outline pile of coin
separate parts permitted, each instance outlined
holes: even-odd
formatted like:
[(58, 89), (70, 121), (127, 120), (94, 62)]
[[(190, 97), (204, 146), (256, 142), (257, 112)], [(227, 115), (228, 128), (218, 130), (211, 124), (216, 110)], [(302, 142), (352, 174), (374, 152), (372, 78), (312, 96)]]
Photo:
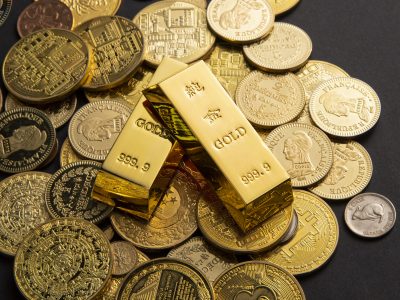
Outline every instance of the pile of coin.
[[(339, 228), (335, 214), (325, 200), (344, 200), (354, 197), (346, 207), (345, 220), (353, 232), (364, 237), (381, 237), (393, 227), (396, 216), (394, 207), (386, 197), (372, 193), (361, 194), (372, 177), (372, 160), (364, 147), (353, 140), (373, 127), (380, 116), (380, 101), (374, 90), (367, 84), (348, 75), (344, 70), (328, 62), (311, 60), (312, 42), (308, 35), (297, 26), (275, 21), (275, 16), (293, 8), (300, 1), (234, 0), (211, 0), (161, 1), (148, 5), (130, 20), (115, 15), (121, 1), (76, 1), (38, 0), (27, 6), (17, 22), (21, 39), (9, 51), (3, 63), (3, 81), (9, 93), (5, 101), (5, 112), (0, 114), (0, 171), (14, 174), (0, 182), (0, 252), (15, 256), (14, 275), (18, 289), (28, 299), (306, 299), (303, 290), (294, 276), (315, 271), (330, 259), (338, 243)], [(178, 171), (149, 222), (138, 218), (91, 199), (92, 191), (97, 174), (118, 136), (164, 57), (171, 57), (187, 64), (203, 58), (234, 101), (290, 175), (295, 202), (245, 234), (237, 225), (215, 193), (201, 190), (190, 173), (194, 172), (190, 164)], [(60, 169), (53, 174), (35, 171), (51, 162), (59, 152), (55, 130), (68, 122), (68, 136), (63, 142), (60, 153)], [(82, 88), (88, 102), (76, 112), (77, 100), (75, 92)], [(246, 178), (251, 181), (260, 176), (255, 172)], [(0, 26), (7, 14), (0, 11)], [(11, 1), (6, 0), (0, 7), (10, 7)]]

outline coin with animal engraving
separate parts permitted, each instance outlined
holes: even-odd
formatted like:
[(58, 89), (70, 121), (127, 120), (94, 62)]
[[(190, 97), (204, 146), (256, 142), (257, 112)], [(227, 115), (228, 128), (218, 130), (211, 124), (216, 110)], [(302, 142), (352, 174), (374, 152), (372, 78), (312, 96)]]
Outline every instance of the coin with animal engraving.
[(59, 101), (64, 99), (78, 89), (86, 79), (89, 63), (89, 51), (84, 41), (77, 35), (70, 31), (59, 29), (45, 29), (33, 33), (21, 39), (10, 49), (3, 62), (3, 81), (9, 92), (22, 101), (34, 104)]
[(98, 223), (109, 216), (113, 208), (102, 203), (93, 200), (91, 196), (92, 191), (98, 170), (101, 168), (101, 163), (86, 160), (70, 164), (63, 167), (53, 174), (47, 186), (45, 195), (46, 201), (46, 206), (50, 214), (53, 218), (72, 217), (81, 218), (94, 223)]
[(334, 252), (338, 243), (339, 231), (338, 223), (335, 214), (327, 203), (317, 196), (309, 192), (301, 190), (294, 190), (294, 207), (298, 217), (299, 227), (293, 239), (285, 244), (279, 246), (270, 252), (263, 253), (252, 258), (267, 261), (278, 265), (294, 275), (305, 274), (317, 269), (327, 262)]
[(301, 0), (268, 0), (276, 16), (284, 13), (288, 11), (297, 5), (300, 1)]
[(256, 126), (263, 127), (275, 127), (290, 122), (298, 116), (304, 108), (305, 102), (305, 94), (303, 86), (297, 77), (293, 73), (279, 74), (268, 74), (258, 71), (253, 71), (244, 78), (239, 84), (237, 89), (235, 98), (238, 106), (249, 121)]
[(132, 111), (132, 109), (126, 105), (115, 101), (98, 101), (100, 102), (90, 103), (84, 106), (79, 110), (75, 114), (72, 118), (69, 125), (68, 134), (73, 149), (82, 156), (94, 160), (104, 160), (109, 152), (119, 134), (124, 126)]
[(326, 134), (316, 127), (307, 124), (297, 123), (288, 123), (273, 130), (267, 137), (265, 141), (266, 144), (288, 172), (292, 179), (292, 185), (295, 187), (302, 187), (309, 186), (319, 181), (326, 176), (333, 164), (333, 155), (332, 144)]
[(0, 26), (2, 26), (8, 17), (11, 10), (12, 4), (12, 0), (1, 0), (0, 3)]
[(21, 244), (17, 252), (14, 263), (14, 275), (17, 286), (26, 299), (68, 299), (85, 300), (94, 299), (104, 288), (110, 279), (112, 266), (110, 243), (98, 227), (82, 219), (66, 218), (53, 220), (38, 227), (31, 231)]
[(140, 265), (125, 277), (117, 295), (116, 300), (144, 299), (162, 299), (169, 300), (180, 299), (195, 300), (199, 299), (204, 300), (209, 300), (214, 299), (214, 293), (211, 285), (201, 272), (196, 268), (186, 262), (180, 260), (169, 258), (159, 258)]
[(261, 70), (269, 72), (282, 72), (293, 71), (300, 68), (306, 63), (312, 52), (312, 42), (309, 36), (303, 30), (298, 27), (288, 23), (276, 22), (270, 35), (260, 41), (243, 47), (244, 54), (250, 63)]
[(359, 236), (367, 238), (378, 238), (388, 233), (394, 226), (396, 219), (396, 211), (392, 202), (384, 196), (376, 193), (364, 193), (356, 196), (349, 201), (345, 209), (345, 221), (349, 229), (354, 233)]
[(67, 137), (64, 141), (61, 147), (60, 156), (60, 166), (63, 167), (71, 163), (77, 162), (83, 160), (85, 160), (85, 158), (78, 154), (72, 147), (68, 137)]
[(112, 275), (119, 276), (124, 275), (131, 271), (138, 263), (138, 257), (135, 246), (131, 243), (126, 241), (116, 241), (111, 243), (111, 251), (113, 260), (113, 264)]
[(309, 105), (311, 117), (318, 127), (330, 134), (339, 137), (344, 137), (348, 138), (360, 135), (371, 129), (377, 122), (379, 118), (381, 110), (381, 105), (377, 94), (369, 85), (362, 81), (354, 78), (346, 77), (332, 79), (320, 85), (312, 94)]
[(298, 229), (299, 222), (298, 221), (298, 217), (296, 212), (294, 208), (293, 217), (290, 226), (287, 231), (284, 235), (279, 242), (279, 244), (284, 244), (293, 239)]
[(278, 266), (268, 262), (258, 261), (251, 261), (238, 264), (225, 272), (217, 278), (213, 285), (216, 299), (225, 300), (242, 300), (259, 299), (284, 300), (288, 299), (293, 300), (306, 300), (305, 295), (298, 281), (284, 269)]
[(123, 281), (123, 277), (112, 277), (105, 287), (101, 292), (94, 300), (115, 300), (118, 290)]

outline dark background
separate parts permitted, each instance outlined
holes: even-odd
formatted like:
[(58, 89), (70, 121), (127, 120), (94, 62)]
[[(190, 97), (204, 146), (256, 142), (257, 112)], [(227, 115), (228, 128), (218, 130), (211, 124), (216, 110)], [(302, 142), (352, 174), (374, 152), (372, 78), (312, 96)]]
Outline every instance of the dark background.
[[(396, 0), (377, 1), (373, 0), (302, 0), (300, 4), (289, 13), (276, 19), (299, 26), (309, 34), (313, 42), (312, 59), (324, 60), (340, 66), (352, 76), (368, 83), (377, 91), (382, 104), (382, 112), (380, 120), (373, 130), (357, 140), (370, 152), (374, 165), (373, 177), (366, 191), (381, 193), (391, 199), (398, 210), (399, 206), (399, 174), (398, 170), (400, 166), (399, 153), (400, 138), (398, 133), (400, 108), (399, 98), (400, 94), (399, 73), (400, 69), (400, 20), (400, 1)], [(309, 275), (298, 278), (304, 290), (308, 300), (367, 299), (400, 299), (400, 251), (399, 224), (385, 237), (373, 240), (365, 240), (357, 237), (348, 230), (344, 222), (343, 213), (347, 201), (330, 203), (336, 214), (340, 227), (339, 244), (331, 260), (322, 268)], [(18, 15), (32, 0), (15, 0), (9, 17), (0, 29), (0, 64), (10, 47), (18, 40), (16, 28)], [(0, 299), (22, 299), (14, 282), (12, 270), (13, 258), (0, 255)], [(153, 1), (123, 0), (118, 14), (131, 19), (142, 8)], [(58, 130), (59, 142), (63, 141), (67, 134), (67, 124)], [(53, 164), (43, 170), (54, 173), (59, 165), (58, 156)], [(78, 93), (81, 99), (80, 104), (84, 103), (82, 93)], [(1, 87), (5, 97), (5, 88), (1, 81)]]

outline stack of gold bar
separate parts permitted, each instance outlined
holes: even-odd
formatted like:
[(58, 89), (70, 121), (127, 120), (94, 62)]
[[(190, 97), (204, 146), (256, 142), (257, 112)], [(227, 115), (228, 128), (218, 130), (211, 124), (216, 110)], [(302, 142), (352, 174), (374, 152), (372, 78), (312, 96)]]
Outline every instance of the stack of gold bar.
[[(0, 171), (13, 174), (0, 182), (0, 252), (15, 256), (14, 273), (17, 286), (26, 299), (237, 299), (306, 299), (303, 290), (294, 276), (315, 271), (329, 260), (337, 247), (339, 230), (335, 214), (325, 200), (341, 200), (358, 197), (346, 212), (346, 220), (356, 233), (371, 237), (363, 228), (371, 210), (382, 220), (370, 230), (378, 237), (393, 228), (396, 213), (389, 200), (376, 194), (361, 194), (372, 177), (372, 161), (365, 148), (352, 139), (366, 132), (377, 123), (380, 113), (379, 97), (369, 85), (348, 75), (344, 70), (328, 62), (311, 60), (312, 41), (298, 26), (274, 21), (276, 16), (294, 7), (300, 1), (234, 0), (211, 0), (161, 1), (150, 4), (130, 20), (116, 15), (121, 0), (97, 1), (38, 0), (29, 5), (20, 15), (17, 28), (21, 38), (9, 51), (3, 63), (3, 81), (9, 93), (5, 100), (5, 112), (0, 114)], [(68, 137), (63, 141), (60, 153), (60, 169), (53, 174), (37, 171), (55, 158), (58, 148), (55, 130), (68, 122)], [(78, 89), (82, 89), (88, 102), (76, 111)], [(392, 218), (385, 217), (391, 209)]]

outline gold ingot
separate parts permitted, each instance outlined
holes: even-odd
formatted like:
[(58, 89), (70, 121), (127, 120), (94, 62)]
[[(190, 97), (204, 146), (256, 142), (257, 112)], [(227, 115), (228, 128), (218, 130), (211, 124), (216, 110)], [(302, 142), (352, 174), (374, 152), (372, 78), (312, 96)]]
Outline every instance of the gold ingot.
[[(148, 220), (168, 187), (183, 156), (184, 150), (176, 140), (169, 134), (167, 129), (161, 125), (147, 111), (142, 104), (146, 98), (142, 97), (110, 151), (97, 176), (92, 196), (94, 199), (112, 206), (118, 209)], [(158, 68), (150, 82), (154, 85), (186, 68), (186, 64), (166, 59)]]
[(151, 103), (145, 103), (149, 110), (157, 113), (164, 124), (182, 144), (189, 156), (206, 178), (210, 180), (223, 203), (242, 230), (247, 231), (256, 226), (283, 208), (292, 203), (293, 199), (290, 177), (231, 99), (229, 95), (205, 63), (200, 61), (181, 72), (158, 84), (147, 89), (143, 93)]

